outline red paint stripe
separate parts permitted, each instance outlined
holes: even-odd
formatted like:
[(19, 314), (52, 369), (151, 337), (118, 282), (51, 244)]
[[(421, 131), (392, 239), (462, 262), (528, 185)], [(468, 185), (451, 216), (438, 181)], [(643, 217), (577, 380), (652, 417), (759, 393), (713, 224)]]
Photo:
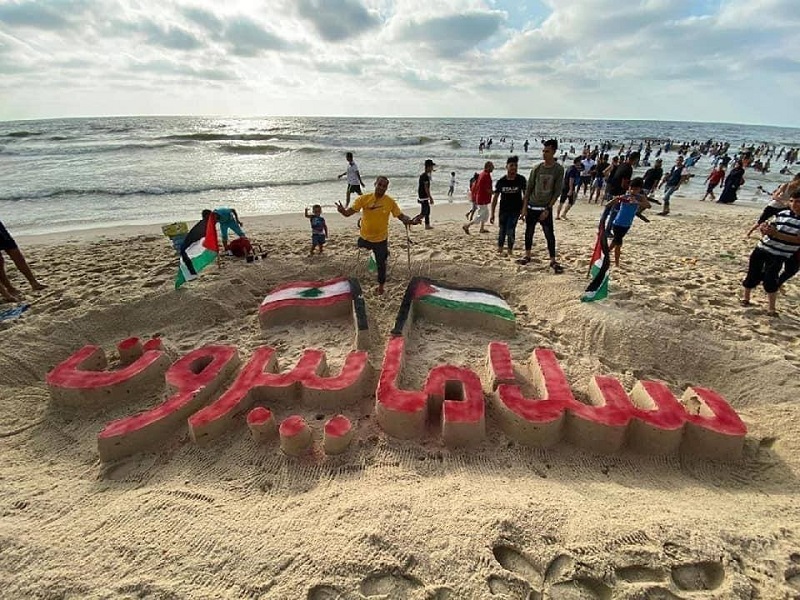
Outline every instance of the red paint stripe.
[(352, 295), (347, 293), (320, 299), (288, 299), (275, 301), (262, 305), (259, 309), (260, 314), (266, 312), (280, 309), (288, 307), (295, 307), (299, 306), (308, 307), (312, 306), (322, 308), (328, 307), (340, 302), (352, 300)]
[(341, 277), (324, 281), (295, 281), (277, 286), (271, 289), (268, 295), (274, 293), (287, 289), (298, 287), (322, 287), (335, 284), (344, 281), (348, 281), (349, 277)]

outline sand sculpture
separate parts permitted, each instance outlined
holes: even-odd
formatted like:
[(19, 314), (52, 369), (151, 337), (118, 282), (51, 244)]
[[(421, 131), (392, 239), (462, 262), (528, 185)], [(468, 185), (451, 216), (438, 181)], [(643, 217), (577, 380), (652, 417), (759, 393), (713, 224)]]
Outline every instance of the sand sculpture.
[(304, 320), (331, 320), (337, 318), (352, 316), (355, 329), (355, 348), (366, 349), (369, 341), (366, 307), (359, 281), (353, 278), (342, 278), (323, 281), (312, 281), (292, 282), (274, 288), (263, 300), (259, 309), (259, 320), (263, 328)]
[[(405, 333), (419, 316), (436, 321), (474, 325), (506, 335), (514, 333), (513, 314), (501, 296), (489, 290), (458, 288), (424, 278), (415, 278), (409, 284), (384, 354), (376, 389), (366, 350), (351, 350), (338, 374), (329, 375), (324, 350), (306, 349), (293, 369), (281, 373), (274, 348), (258, 347), (242, 369), (235, 346), (205, 346), (189, 353), (170, 365), (159, 339), (142, 342), (133, 337), (119, 343), (119, 366), (109, 371), (103, 349), (86, 345), (46, 375), (54, 404), (97, 407), (126, 401), (162, 389), (162, 376), (173, 391), (163, 403), (144, 412), (109, 423), (98, 435), (98, 452), (102, 461), (116, 460), (137, 452), (153, 449), (186, 421), (193, 442), (208, 443), (236, 424), (244, 413), (254, 441), (269, 444), (277, 435), (282, 452), (296, 457), (312, 450), (315, 434), (302, 415), (294, 414), (277, 423), (274, 413), (262, 404), (315, 409), (337, 415), (326, 422), (322, 434), (322, 448), (328, 455), (346, 451), (356, 433), (350, 420), (338, 413), (346, 405), (356, 405), (375, 388), (375, 411), (379, 424), (388, 435), (406, 440), (421, 437), (431, 416), (440, 420), (443, 443), (449, 447), (475, 446), (485, 439), (486, 395), (504, 433), (511, 439), (528, 446), (549, 447), (563, 440), (593, 452), (612, 453), (626, 446), (639, 452), (660, 454), (681, 451), (709, 458), (736, 459), (741, 455), (747, 428), (725, 399), (712, 390), (700, 387), (688, 388), (679, 401), (662, 381), (638, 381), (629, 395), (615, 378), (597, 375), (590, 382), (587, 404), (576, 399), (553, 352), (545, 347), (534, 350), (527, 365), (538, 397), (525, 397), (523, 386), (506, 343), (490, 342), (483, 379), (470, 368), (440, 364), (430, 369), (421, 390), (402, 390), (398, 385), (404, 362)], [(316, 309), (334, 319), (352, 311), (358, 332), (367, 331), (358, 322), (367, 312), (356, 307), (357, 281), (342, 279), (315, 283), (313, 287), (329, 287)], [(272, 291), (258, 316), (263, 325), (306, 316), (309, 309), (305, 300), (281, 298)], [(278, 287), (280, 293), (312, 288), (305, 282)]]

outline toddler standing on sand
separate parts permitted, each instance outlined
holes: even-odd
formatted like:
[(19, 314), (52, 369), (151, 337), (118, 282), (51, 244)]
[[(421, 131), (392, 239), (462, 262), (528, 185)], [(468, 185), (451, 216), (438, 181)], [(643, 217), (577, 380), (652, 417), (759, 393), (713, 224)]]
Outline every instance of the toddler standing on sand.
[(321, 215), (322, 209), (318, 203), (312, 206), (312, 212), (310, 215), (307, 206), (305, 209), (304, 216), (310, 220), (312, 231), (311, 248), (309, 254), (312, 256), (316, 247), (321, 255), (328, 234), (328, 230), (325, 220)]

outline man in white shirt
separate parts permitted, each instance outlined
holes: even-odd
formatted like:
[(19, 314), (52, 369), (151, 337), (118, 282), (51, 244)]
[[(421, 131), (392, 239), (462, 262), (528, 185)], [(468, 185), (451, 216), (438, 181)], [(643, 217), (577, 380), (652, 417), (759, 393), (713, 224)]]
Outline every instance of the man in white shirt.
[(346, 152), (346, 158), (348, 165), (347, 170), (338, 176), (338, 180), (347, 175), (347, 186), (345, 208), (349, 206), (351, 193), (355, 192), (357, 196), (363, 195), (362, 194), (361, 186), (364, 186), (364, 184), (357, 166), (354, 161), (352, 152)]
[[(590, 186), (593, 176), (592, 170), (597, 164), (595, 160), (591, 156), (591, 155), (586, 154), (581, 161), (582, 169), (580, 177), (580, 186), (583, 190), (583, 194), (585, 197)], [(576, 199), (579, 190), (575, 190), (575, 195)]]

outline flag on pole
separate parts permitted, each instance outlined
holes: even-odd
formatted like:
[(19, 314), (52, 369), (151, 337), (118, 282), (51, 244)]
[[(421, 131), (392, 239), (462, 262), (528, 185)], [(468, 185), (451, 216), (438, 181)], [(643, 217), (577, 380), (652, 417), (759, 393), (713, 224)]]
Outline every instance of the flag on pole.
[(605, 208), (600, 218), (595, 246), (591, 258), (589, 270), (589, 276), (592, 278), (581, 299), (582, 302), (587, 302), (603, 300), (608, 296), (609, 280), (608, 272), (610, 264), (609, 249), (606, 228), (613, 202), (610, 202)]
[(175, 290), (185, 283), (197, 278), (200, 271), (215, 261), (218, 255), (218, 241), (215, 215), (213, 211), (206, 220), (198, 222), (187, 234), (180, 248), (179, 268), (175, 283)]

